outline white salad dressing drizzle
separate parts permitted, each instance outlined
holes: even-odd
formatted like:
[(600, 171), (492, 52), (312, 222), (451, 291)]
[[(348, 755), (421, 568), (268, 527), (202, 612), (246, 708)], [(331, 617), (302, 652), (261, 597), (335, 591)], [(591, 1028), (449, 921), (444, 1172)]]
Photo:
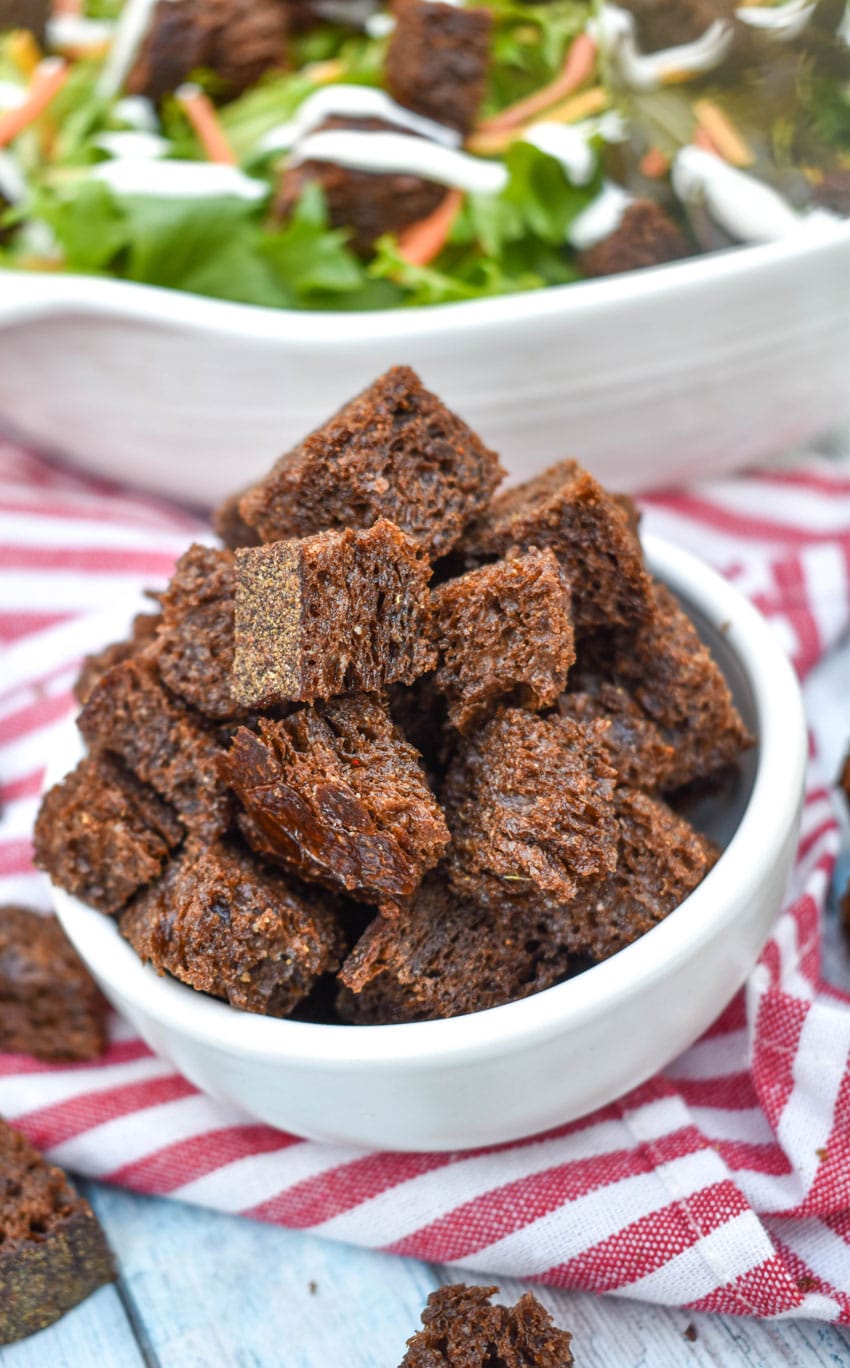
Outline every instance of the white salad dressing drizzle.
[(831, 228), (839, 221), (827, 211), (819, 209), (802, 214), (794, 210), (780, 193), (765, 183), (725, 162), (714, 154), (699, 148), (689, 146), (681, 149), (674, 158), (671, 177), (674, 191), (683, 203), (703, 202), (716, 223), (736, 240), (746, 243), (765, 243), (815, 228)]
[(462, 136), (454, 129), (419, 115), (395, 102), (385, 91), (371, 87), (348, 84), (323, 86), (309, 95), (299, 106), (290, 120), (274, 127), (266, 133), (257, 145), (257, 151), (264, 152), (288, 150), (296, 145), (300, 139), (311, 133), (330, 117), (355, 118), (379, 118), (398, 125), (431, 140), (453, 147), (459, 147)]
[(17, 108), (23, 104), (27, 97), (27, 88), (10, 81), (0, 81), (0, 110)]
[(160, 126), (158, 117), (154, 105), (146, 96), (127, 96), (117, 101), (114, 106), (113, 113), (118, 120), (141, 132), (156, 133)]
[(349, 130), (328, 130), (310, 135), (299, 142), (291, 164), (311, 160), (334, 163), (352, 170), (388, 174), (407, 174), (472, 193), (499, 193), (507, 184), (508, 172), (502, 164), (474, 157), (458, 150), (402, 133)]
[(567, 240), (574, 249), (581, 251), (588, 250), (607, 238), (619, 228), (626, 211), (636, 198), (622, 187), (612, 182), (605, 182), (599, 194), (573, 221), (568, 231)]
[(569, 126), (553, 122), (543, 121), (534, 125), (522, 135), (522, 140), (558, 161), (570, 182), (578, 186), (585, 185), (592, 179), (596, 166), (596, 156), (589, 144), (588, 137), (576, 126)]
[(396, 24), (395, 16), (385, 12), (380, 12), (372, 15), (365, 21), (364, 28), (367, 35), (374, 39), (383, 39), (393, 32)]
[(624, 84), (633, 90), (651, 90), (678, 75), (710, 71), (719, 65), (727, 55), (734, 36), (732, 27), (726, 20), (715, 20), (697, 40), (647, 54), (638, 47), (635, 21), (632, 14), (616, 5), (604, 4), (597, 15), (588, 25), (588, 29), (612, 62)]
[(112, 45), (97, 82), (97, 94), (107, 98), (115, 96), (122, 87), (133, 64), (149, 27), (158, 0), (127, 0), (116, 26)]
[(228, 196), (254, 201), (261, 201), (270, 192), (266, 184), (248, 176), (237, 168), (226, 164), (136, 157), (115, 159), (97, 164), (89, 172), (90, 176), (105, 183), (119, 195), (157, 196), (167, 198), (202, 198)]
[(116, 27), (113, 22), (91, 19), (81, 15), (59, 14), (49, 19), (47, 25), (47, 37), (48, 45), (52, 50), (61, 52), (70, 49), (79, 49), (96, 48), (109, 43), (113, 37)]
[(756, 5), (739, 7), (734, 12), (739, 21), (766, 34), (777, 41), (784, 42), (793, 41), (807, 26), (816, 8), (816, 0), (788, 0), (785, 4), (778, 6)]
[(116, 131), (103, 133), (94, 138), (94, 144), (114, 158), (147, 160), (161, 158), (168, 154), (171, 145), (167, 139), (156, 134), (140, 131)]
[(10, 204), (18, 204), (26, 198), (28, 188), (24, 177), (15, 159), (10, 153), (0, 150), (0, 195)]

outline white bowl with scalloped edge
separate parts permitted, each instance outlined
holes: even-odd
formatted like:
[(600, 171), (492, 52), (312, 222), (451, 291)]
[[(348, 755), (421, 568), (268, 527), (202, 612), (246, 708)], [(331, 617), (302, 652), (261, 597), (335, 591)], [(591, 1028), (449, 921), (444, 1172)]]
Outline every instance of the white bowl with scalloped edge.
[[(805, 722), (797, 679), (769, 626), (741, 594), (700, 561), (656, 538), (645, 539), (649, 566), (679, 597), (724, 670), (744, 719), (757, 737), (757, 747), (743, 760), (734, 791), (704, 813), (704, 827), (725, 850), (702, 884), (658, 926), (610, 959), (529, 999), (454, 1019), (375, 1027), (336, 1026), (272, 1019), (241, 1012), (144, 967), (110, 919), (55, 889), (56, 908), (63, 926), (109, 999), (149, 1044), (201, 1089), (260, 1120), (309, 1138), (398, 1150), (446, 1150), (505, 1142), (580, 1117), (644, 1081), (694, 1041), (718, 1015), (751, 971), (778, 914), (796, 849), (807, 750)], [(51, 782), (78, 761), (81, 745), (69, 723), (67, 752), (56, 756)]]
[(486, 300), (378, 313), (324, 313), (261, 309), (116, 280), (0, 271), (0, 427), (97, 473), (199, 504), (209, 504), (265, 473), (273, 460), (391, 364), (408, 363), (502, 455), (512, 475), (526, 479), (555, 458), (577, 453), (604, 484), (621, 489), (642, 489), (734, 469), (785, 450), (850, 417), (850, 223), (838, 223), (818, 235), (726, 251), (623, 275)]

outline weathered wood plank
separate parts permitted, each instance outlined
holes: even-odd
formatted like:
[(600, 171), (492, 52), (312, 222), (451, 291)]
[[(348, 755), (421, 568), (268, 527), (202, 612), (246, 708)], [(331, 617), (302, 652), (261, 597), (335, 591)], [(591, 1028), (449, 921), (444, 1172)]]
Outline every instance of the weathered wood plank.
[[(574, 1333), (573, 1347), (580, 1368), (681, 1368), (732, 1368), (734, 1364), (754, 1368), (850, 1368), (850, 1332), (813, 1322), (758, 1322), (728, 1317), (698, 1316), (681, 1311), (626, 1300), (534, 1287), (535, 1292), (559, 1325)], [(488, 1282), (488, 1278), (451, 1267), (437, 1267), (434, 1271), (441, 1282)], [(528, 1285), (499, 1277), (500, 1300), (513, 1303)]]
[(54, 1325), (36, 1335), (0, 1350), (0, 1365), (4, 1368), (90, 1368), (93, 1364), (104, 1368), (144, 1368), (145, 1360), (130, 1325), (118, 1292), (113, 1286), (100, 1290)]
[(95, 1187), (88, 1193), (120, 1262), (124, 1289), (148, 1361), (164, 1368), (208, 1368), (212, 1364), (238, 1368), (396, 1368), (429, 1293), (437, 1284), (427, 1265), (349, 1248), (308, 1236), (167, 1201), (136, 1197), (116, 1189)]

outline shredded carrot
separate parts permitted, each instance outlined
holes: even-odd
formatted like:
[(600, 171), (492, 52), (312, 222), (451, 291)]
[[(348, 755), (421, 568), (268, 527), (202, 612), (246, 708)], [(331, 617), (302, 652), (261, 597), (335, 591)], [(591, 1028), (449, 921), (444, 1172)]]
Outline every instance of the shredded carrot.
[[(546, 112), (546, 121), (570, 123), (598, 114), (608, 106), (609, 97), (602, 87), (595, 86), (574, 96)], [(484, 155), (500, 154), (515, 140), (521, 137), (525, 129), (518, 127), (493, 130), (474, 131), (465, 144), (468, 151)]]
[(526, 98), (512, 105), (478, 126), (478, 132), (492, 132), (521, 125), (553, 104), (568, 97), (591, 78), (595, 69), (597, 49), (594, 39), (586, 32), (581, 32), (570, 46), (561, 73), (555, 80)]
[(452, 226), (463, 203), (463, 193), (457, 188), (450, 190), (438, 206), (430, 215), (412, 224), (399, 235), (398, 242), (399, 252), (410, 265), (427, 266), (440, 252), (448, 239)]
[(84, 13), (84, 9), (83, 0), (52, 0), (52, 13), (54, 16), (66, 16), (81, 17)]
[(9, 36), (6, 49), (10, 58), (24, 77), (31, 80), (42, 58), (42, 53), (34, 36), (30, 31), (21, 29), (14, 32)]
[(312, 83), (320, 85), (330, 84), (345, 76), (347, 68), (345, 62), (338, 58), (324, 61), (317, 61), (310, 63), (303, 69), (303, 73)]
[(714, 103), (705, 99), (695, 101), (694, 111), (699, 125), (707, 134), (719, 155), (733, 165), (741, 167), (751, 165), (755, 159), (753, 153), (728, 116)]
[(60, 58), (47, 58), (38, 65), (31, 80), (26, 100), (21, 105), (0, 113), (0, 148), (4, 147), (34, 122), (45, 110), (64, 85), (69, 75), (68, 65)]
[(223, 164), (236, 165), (236, 157), (222, 129), (212, 102), (200, 88), (194, 85), (187, 84), (178, 88), (175, 97), (188, 118), (209, 161)]
[(669, 168), (669, 159), (658, 147), (652, 147), (645, 154), (640, 162), (640, 169), (643, 175), (651, 179), (660, 179), (665, 176)]

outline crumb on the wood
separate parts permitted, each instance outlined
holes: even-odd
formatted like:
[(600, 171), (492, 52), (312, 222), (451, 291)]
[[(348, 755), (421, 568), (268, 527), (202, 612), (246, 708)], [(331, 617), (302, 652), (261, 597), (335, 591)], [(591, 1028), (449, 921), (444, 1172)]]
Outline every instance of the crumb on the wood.
[(820, 1162), (826, 1162), (828, 1158), (828, 1151), (824, 1146), (816, 1149), (816, 1156)]
[(801, 1276), (796, 1280), (796, 1284), (799, 1291), (805, 1293), (817, 1290), (819, 1286), (818, 1280), (810, 1275), (806, 1274)]
[(699, 1336), (696, 1327), (691, 1323), (689, 1323), (683, 1332), (683, 1337), (690, 1342), (695, 1342)]
[(315, 1296), (318, 1292), (318, 1283), (311, 1279), (308, 1283), (308, 1291), (311, 1296)]

